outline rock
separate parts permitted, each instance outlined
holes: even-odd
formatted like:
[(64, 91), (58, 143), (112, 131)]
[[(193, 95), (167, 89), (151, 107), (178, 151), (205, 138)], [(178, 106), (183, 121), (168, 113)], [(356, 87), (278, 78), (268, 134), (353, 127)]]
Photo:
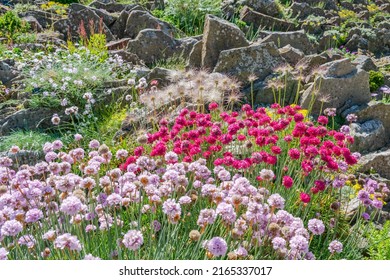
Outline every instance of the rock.
[(61, 17), (59, 15), (44, 11), (36, 10), (32, 10), (34, 11), (30, 11), (24, 12), (19, 14), (20, 17), (32, 17), (36, 19), (43, 29), (46, 29), (50, 27), (56, 21), (61, 19)]
[(276, 18), (260, 13), (256, 12), (249, 8), (250, 7), (245, 6), (240, 13), (240, 20), (245, 22), (256, 30), (260, 28), (263, 29), (273, 31), (290, 31), (297, 30), (296, 25), (292, 22), (290, 22)]
[[(313, 84), (308, 88), (305, 91), (302, 96), (301, 105), (305, 108), (311, 109), (312, 114), (316, 115), (320, 113), (320, 108), (335, 108), (338, 112), (344, 108), (367, 103), (370, 99), (369, 80), (369, 76), (367, 72), (356, 68), (347, 58), (327, 63), (321, 66), (323, 74), (316, 77)], [(313, 97), (314, 93), (314, 104), (312, 104), (312, 108), (310, 108)]]
[(366, 153), (370, 152), (375, 151), (385, 146), (387, 141), (385, 132), (385, 128), (380, 120), (375, 119), (371, 120), (361, 123), (353, 123), (350, 125), (351, 129), (351, 134), (354, 138), (354, 142), (351, 148), (353, 151), (357, 151), (361, 153)]
[(109, 51), (109, 54), (114, 57), (117, 56), (121, 57), (125, 62), (130, 63), (134, 65), (142, 65), (144, 64), (137, 55), (134, 54), (126, 51), (124, 50), (115, 50), (113, 51)]
[(286, 62), (292, 66), (294, 66), (305, 56), (303, 52), (298, 49), (293, 48), (292, 46), (288, 44), (282, 48), (279, 49), (279, 52), (282, 57), (286, 60)]
[(248, 82), (248, 77), (251, 75), (255, 75), (261, 81), (271, 74), (273, 69), (278, 66), (286, 63), (279, 53), (278, 49), (273, 42), (270, 43), (260, 44), (256, 44), (246, 47), (238, 48), (227, 50), (221, 52), (216, 66), (214, 72), (224, 73), (235, 77), (244, 84)]
[(172, 37), (179, 32), (177, 29), (168, 23), (156, 18), (149, 13), (145, 11), (133, 10), (128, 16), (124, 33), (124, 37), (132, 38), (132, 39), (136, 37), (141, 30), (148, 29), (157, 29)]
[(183, 39), (181, 40), (175, 39), (160, 30), (146, 29), (141, 31), (135, 39), (129, 41), (127, 47), (127, 51), (135, 54), (148, 65), (152, 64), (159, 60), (163, 60), (175, 56), (187, 58), (197, 40), (192, 38)]
[(254, 11), (274, 17), (279, 15), (280, 13), (278, 6), (275, 2), (274, 0), (242, 0), (237, 3), (241, 6), (247, 6), (253, 9)]
[(186, 67), (186, 69), (200, 69), (202, 66), (202, 57), (203, 41), (198, 41), (198, 42), (194, 44), (193, 48), (189, 55), (188, 63)]
[(70, 4), (69, 10), (68, 19), (64, 19), (57, 21), (54, 25), (54, 30), (59, 32), (63, 34), (67, 41), (69, 32), (72, 38), (77, 40), (80, 36), (80, 33), (84, 33), (89, 37), (93, 33), (99, 33), (101, 32), (105, 34), (108, 42), (114, 39), (113, 35), (109, 29), (103, 21), (103, 17), (99, 17), (96, 12), (92, 9), (82, 5), (76, 3)]
[(47, 108), (40, 108), (38, 109), (24, 109), (17, 112), (5, 118), (0, 120), (0, 137), (8, 134), (14, 130), (19, 129), (32, 130), (50, 128), (54, 127), (51, 121), (53, 114), (58, 113), (62, 121), (70, 121), (70, 117), (58, 112), (59, 111)]
[(91, 7), (88, 8), (95, 12), (98, 16), (98, 17), (102, 19), (104, 24), (108, 27), (109, 27), (117, 20), (117, 16), (114, 16), (110, 14), (106, 11), (102, 9), (98, 9)]
[(359, 68), (364, 70), (368, 72), (372, 70), (373, 71), (378, 71), (378, 67), (375, 64), (371, 58), (365, 55), (359, 55), (351, 62), (354, 64)]
[(162, 86), (164, 87), (169, 85), (171, 81), (171, 77), (173, 77), (178, 71), (167, 69), (159, 67), (155, 67), (146, 77), (147, 82), (148, 81), (157, 80), (159, 83), (160, 88)]
[(136, 6), (138, 6), (137, 4), (133, 4), (127, 5), (119, 3), (114, 2), (106, 4), (98, 1), (95, 1), (91, 3), (90, 2), (89, 6), (97, 9), (101, 9), (106, 11), (110, 13), (120, 13), (124, 10), (128, 10)]
[(18, 76), (19, 73), (12, 68), (9, 64), (4, 61), (0, 61), (0, 79), (1, 83), (5, 85), (7, 87), (11, 87), (11, 80)]
[(325, 13), (324, 10), (318, 7), (313, 7), (308, 4), (303, 2), (303, 3), (294, 2), (289, 8), (290, 13), (293, 18), (301, 19), (306, 19), (309, 15), (320, 16), (325, 17)]
[(117, 19), (111, 27), (110, 29), (113, 35), (120, 39), (124, 37), (124, 34), (126, 27), (127, 20), (129, 16), (130, 12), (125, 10), (123, 10), (119, 15)]
[(249, 42), (245, 39), (245, 34), (235, 25), (212, 15), (207, 15), (205, 21), (203, 40), (202, 49), (202, 64), (201, 64), (203, 68), (212, 70), (215, 66), (218, 60), (218, 57), (221, 51), (236, 48), (249, 46)]
[(266, 37), (260, 40), (261, 43), (274, 42), (277, 47), (280, 48), (289, 45), (304, 52), (306, 54), (313, 54), (315, 51), (315, 49), (309, 40), (303, 29), (298, 31), (282, 32), (262, 32), (261, 35)]
[(29, 23), (31, 30), (35, 32), (41, 32), (43, 29), (41, 25), (39, 23), (35, 17), (31, 16), (27, 16), (21, 19)]
[(371, 120), (376, 119), (380, 121), (384, 127), (385, 133), (385, 137), (386, 141), (390, 142), (390, 104), (386, 104), (378, 101), (373, 101), (364, 106), (356, 107), (353, 113), (357, 114), (358, 120), (361, 123)]
[(376, 172), (382, 177), (387, 178), (385, 179), (390, 179), (390, 149), (387, 150), (378, 152), (375, 152), (362, 156), (358, 163), (359, 167), (358, 171), (361, 172), (369, 172), (372, 170)]
[(110, 41), (110, 42), (106, 44), (106, 46), (108, 49), (109, 50), (114, 50), (123, 49), (127, 46), (128, 42), (132, 39), (128, 38), (124, 38), (116, 41)]
[[(324, 0), (320, 2), (322, 3), (323, 3), (325, 11), (326, 10), (338, 10), (337, 3), (339, 2), (336, 0)], [(310, 6), (314, 6), (318, 4), (319, 2), (318, 0), (293, 0), (293, 2), (302, 3), (306, 3), (310, 5)]]

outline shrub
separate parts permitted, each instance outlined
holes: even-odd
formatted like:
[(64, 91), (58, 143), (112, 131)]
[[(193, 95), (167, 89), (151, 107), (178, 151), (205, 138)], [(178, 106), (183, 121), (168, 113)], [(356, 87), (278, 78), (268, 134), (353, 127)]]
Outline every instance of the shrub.
[(375, 71), (371, 70), (370, 72), (369, 70), (369, 81), (370, 91), (373, 92), (377, 91), (384, 83), (384, 75), (380, 72)]
[(7, 11), (4, 15), (0, 16), (0, 36), (4, 36), (7, 37), (10, 42), (11, 42), (15, 39), (19, 32), (20, 33), (24, 33), (28, 31), (30, 27), (28, 23), (27, 22), (22, 20), (16, 13), (12, 11)]

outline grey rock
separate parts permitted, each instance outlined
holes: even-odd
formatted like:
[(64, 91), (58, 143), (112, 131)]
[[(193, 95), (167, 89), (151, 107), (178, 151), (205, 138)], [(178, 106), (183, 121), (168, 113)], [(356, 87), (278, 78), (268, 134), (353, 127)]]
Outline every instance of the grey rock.
[(249, 42), (245, 39), (245, 35), (238, 27), (233, 24), (212, 15), (207, 15), (206, 17), (204, 31), (202, 49), (202, 67), (206, 69), (213, 69), (218, 61), (218, 57), (221, 51), (236, 48), (249, 46)]
[(357, 151), (363, 153), (375, 151), (385, 146), (387, 141), (385, 132), (385, 128), (380, 120), (374, 119), (375, 120), (370, 120), (363, 123), (353, 123), (350, 125), (351, 129), (351, 134), (354, 138), (354, 142), (351, 148), (353, 151)]
[(172, 37), (179, 31), (173, 26), (168, 23), (156, 18), (149, 13), (145, 11), (133, 10), (128, 16), (124, 33), (124, 37), (132, 38), (132, 39), (136, 37), (141, 30), (148, 29), (158, 29), (168, 35)]
[(355, 112), (354, 112), (357, 116), (358, 117), (358, 121), (362, 123), (366, 121), (375, 119), (380, 120), (384, 127), (385, 133), (385, 137), (386, 141), (390, 142), (390, 104), (386, 104), (378, 101), (374, 101), (370, 102), (366, 105), (358, 107), (355, 107)]
[(186, 67), (188, 69), (200, 69), (202, 66), (202, 57), (203, 41), (201, 40), (194, 44), (193, 48), (189, 55), (188, 63)]
[(379, 152), (375, 152), (362, 156), (358, 163), (359, 165), (359, 171), (362, 172), (369, 172), (372, 170), (376, 172), (382, 177), (387, 178), (385, 179), (390, 179), (390, 149), (387, 149), (389, 150)]
[(288, 63), (292, 66), (295, 66), (305, 55), (303, 52), (298, 49), (295, 48), (290, 45), (287, 45), (282, 48), (278, 49), (280, 54), (286, 61)]
[(127, 51), (135, 54), (148, 65), (152, 64), (159, 60), (163, 60), (175, 56), (181, 56), (187, 58), (197, 40), (192, 38), (183, 39), (181, 40), (175, 39), (160, 30), (146, 29), (141, 31), (135, 39), (130, 41), (127, 46)]
[(242, 1), (238, 1), (238, 5), (241, 6), (247, 6), (251, 8), (257, 12), (265, 14), (271, 16), (278, 16), (280, 13), (278, 6), (274, 0), (240, 0)]
[(291, 16), (294, 18), (300, 19), (304, 19), (308, 17), (309, 15), (320, 16), (325, 17), (325, 13), (324, 10), (318, 7), (313, 7), (308, 4), (303, 2), (304, 3), (293, 2), (291, 6), (289, 8), (290, 13), (291, 11)]
[(35, 32), (40, 32), (44, 29), (42, 27), (36, 18), (32, 16), (26, 16), (21, 19), (29, 23), (31, 30)]
[(359, 55), (351, 62), (354, 64), (359, 68), (364, 70), (368, 72), (372, 70), (373, 71), (378, 71), (378, 67), (375, 64), (373, 60), (369, 57), (365, 55)]
[(163, 68), (159, 67), (155, 67), (146, 77), (147, 81), (156, 80), (159, 82), (159, 86), (164, 86), (162, 87), (168, 86), (171, 81), (171, 77), (178, 71)]
[[(324, 1), (320, 1), (324, 4), (324, 8), (327, 10), (338, 10), (337, 4), (337, 0), (322, 0)], [(310, 6), (314, 6), (318, 4), (319, 3), (318, 0), (295, 0), (292, 2), (305, 3), (306, 3), (310, 5)]]
[(314, 96), (314, 104), (312, 104), (311, 112), (316, 115), (320, 113), (320, 108), (336, 108), (338, 111), (346, 106), (358, 105), (367, 103), (370, 99), (369, 80), (369, 76), (367, 72), (357, 68), (347, 59), (344, 59), (322, 64), (323, 74), (316, 77), (313, 84), (308, 88), (304, 92), (301, 99), (301, 104), (304, 108), (308, 108)]
[(255, 30), (259, 28), (272, 31), (292, 31), (298, 29), (296, 25), (292, 22), (287, 21), (276, 18), (260, 13), (253, 11), (250, 7), (245, 6), (240, 12), (240, 20), (245, 21), (248, 25), (252, 25)]
[(261, 43), (273, 42), (280, 48), (289, 45), (304, 52), (306, 54), (311, 54), (315, 53), (315, 49), (309, 40), (303, 29), (298, 31), (280, 32), (262, 32), (262, 35), (266, 37), (260, 40)]
[(19, 73), (8, 64), (4, 61), (0, 61), (0, 80), (5, 86), (10, 87), (12, 79), (13, 79), (19, 75)]
[(272, 73), (273, 69), (278, 66), (286, 63), (279, 53), (278, 49), (273, 42), (270, 43), (258, 44), (245, 47), (222, 51), (220, 54), (217, 65), (214, 69), (214, 72), (224, 73), (230, 75), (235, 76), (238, 80), (244, 84), (248, 82), (248, 77), (251, 75), (255, 75), (260, 80), (262, 80)]

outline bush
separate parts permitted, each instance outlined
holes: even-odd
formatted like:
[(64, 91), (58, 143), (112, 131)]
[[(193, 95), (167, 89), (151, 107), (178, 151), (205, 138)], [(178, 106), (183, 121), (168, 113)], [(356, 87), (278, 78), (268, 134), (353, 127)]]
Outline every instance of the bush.
[(369, 81), (370, 91), (373, 92), (377, 91), (384, 83), (384, 75), (380, 72), (375, 71), (371, 70), (370, 72), (369, 70)]
[(0, 16), (0, 36), (6, 36), (11, 43), (18, 35), (18, 33), (25, 33), (29, 30), (30, 26), (27, 22), (22, 20), (16, 13), (12, 11), (7, 11), (4, 15)]

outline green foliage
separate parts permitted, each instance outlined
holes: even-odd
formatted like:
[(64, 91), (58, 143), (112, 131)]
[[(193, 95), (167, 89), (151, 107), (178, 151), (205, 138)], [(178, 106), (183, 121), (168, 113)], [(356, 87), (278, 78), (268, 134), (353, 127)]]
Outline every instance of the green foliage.
[(375, 71), (371, 70), (370, 72), (369, 70), (369, 79), (370, 91), (373, 92), (377, 91), (384, 83), (384, 75), (380, 72)]
[(9, 135), (0, 137), (0, 151), (7, 151), (14, 145), (18, 146), (22, 149), (26, 150), (41, 151), (43, 146), (45, 142), (53, 141), (56, 139), (54, 136), (44, 133), (40, 132), (28, 131), (29, 132), (23, 131), (15, 131)]
[(369, 244), (368, 245), (368, 251), (369, 257), (366, 259), (375, 260), (390, 260), (390, 221), (387, 221), (384, 225), (382, 229), (377, 229), (374, 223), (370, 223), (370, 228), (366, 235), (367, 240)]
[(55, 3), (64, 4), (80, 3), (80, 1), (78, 0), (56, 0)]
[(33, 4), (28, 3), (24, 4), (18, 3), (13, 7), (13, 11), (17, 13), (21, 13), (34, 10), (38, 10), (38, 6), (37, 6)]
[(37, 38), (36, 34), (34, 33), (17, 33), (15, 36), (14, 43), (21, 44), (29, 43), (33, 43), (36, 42)]
[(4, 36), (7, 37), (10, 42), (11, 42), (15, 39), (19, 32), (20, 33), (25, 33), (29, 30), (30, 26), (27, 22), (22, 20), (14, 11), (9, 11), (4, 14), (5, 15), (0, 16), (0, 36)]
[(208, 14), (212, 14), (218, 16), (222, 16), (221, 4), (221, 0), (169, 0), (166, 2), (166, 6), (164, 10), (155, 10), (152, 12), (154, 16), (158, 17), (172, 24), (189, 36), (202, 34), (204, 29), (205, 17)]
[(186, 59), (181, 56), (176, 55), (178, 56), (174, 56), (167, 58), (169, 59), (160, 60), (155, 63), (152, 68), (157, 67), (158, 67), (175, 70), (184, 70), (186, 65)]

